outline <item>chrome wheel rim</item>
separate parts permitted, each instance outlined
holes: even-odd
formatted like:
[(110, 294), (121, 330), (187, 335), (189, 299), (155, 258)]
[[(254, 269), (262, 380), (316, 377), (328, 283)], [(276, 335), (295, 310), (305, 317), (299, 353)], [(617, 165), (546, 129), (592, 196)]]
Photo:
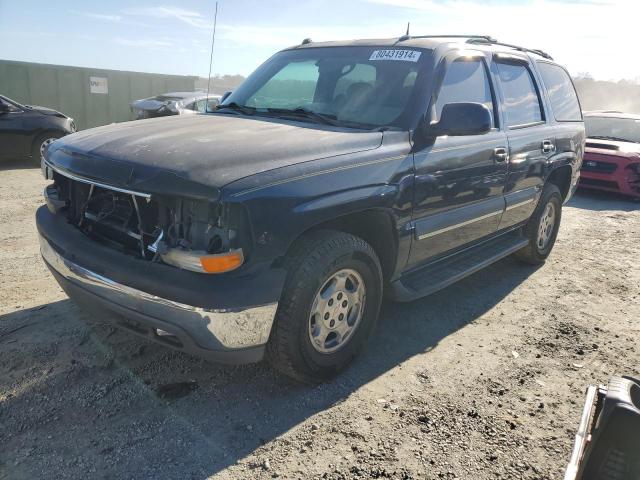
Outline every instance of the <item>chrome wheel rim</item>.
[(41, 159), (45, 158), (44, 157), (44, 154), (46, 149), (52, 142), (56, 140), (56, 138), (48, 138), (43, 141), (40, 146), (40, 151)]
[(552, 237), (555, 226), (555, 220), (556, 214), (554, 204), (550, 202), (546, 206), (543, 214), (540, 220), (538, 231), (537, 244), (539, 249), (544, 249), (549, 243)]
[(366, 293), (366, 287), (360, 274), (352, 269), (342, 269), (329, 277), (315, 295), (308, 323), (308, 333), (311, 344), (317, 352), (325, 354), (333, 353), (343, 347), (353, 336), (360, 323), (363, 316)]

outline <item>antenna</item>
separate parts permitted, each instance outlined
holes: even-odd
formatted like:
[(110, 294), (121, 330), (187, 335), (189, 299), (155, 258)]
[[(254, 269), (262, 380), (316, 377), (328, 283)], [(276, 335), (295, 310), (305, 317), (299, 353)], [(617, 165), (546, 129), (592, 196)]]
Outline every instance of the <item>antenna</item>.
[(214, 20), (212, 38), (211, 46), (210, 61), (207, 88), (206, 104), (208, 110), (208, 105), (210, 89), (211, 77), (213, 54), (215, 39), (216, 28), (218, 8), (218, 2), (216, 1), (215, 7)]
[(410, 39), (411, 38), (410, 33), (410, 21), (409, 23), (408, 21), (407, 26), (406, 34), (398, 38), (397, 42), (396, 43), (402, 42)]

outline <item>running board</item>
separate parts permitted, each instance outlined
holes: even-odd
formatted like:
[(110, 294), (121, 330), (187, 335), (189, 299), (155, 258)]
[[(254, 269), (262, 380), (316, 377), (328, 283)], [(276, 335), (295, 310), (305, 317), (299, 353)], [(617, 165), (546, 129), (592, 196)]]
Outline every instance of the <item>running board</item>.
[(523, 248), (528, 244), (528, 240), (523, 237), (518, 229), (446, 257), (426, 265), (403, 276), (391, 284), (391, 297), (397, 301), (410, 301), (431, 294), (452, 284)]

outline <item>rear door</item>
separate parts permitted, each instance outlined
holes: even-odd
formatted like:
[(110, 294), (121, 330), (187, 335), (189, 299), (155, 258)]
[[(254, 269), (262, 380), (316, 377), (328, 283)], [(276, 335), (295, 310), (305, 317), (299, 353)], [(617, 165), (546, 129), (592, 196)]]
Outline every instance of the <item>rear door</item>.
[(494, 74), (501, 99), (501, 106), (509, 144), (509, 157), (507, 177), (504, 190), (506, 208), (498, 229), (507, 228), (527, 220), (534, 210), (541, 191), (547, 162), (556, 152), (556, 142), (554, 128), (543, 106), (541, 90), (527, 55), (496, 54), (494, 58)]
[(490, 78), (488, 65), (484, 54), (471, 55), (467, 53), (463, 56), (454, 53), (445, 59), (445, 72), (434, 96), (431, 117), (438, 121), (444, 105), (449, 103), (470, 102), (485, 104), (492, 113), (493, 127), (490, 132), (480, 135), (448, 137), (444, 136), (436, 138), (435, 142), (414, 154), (416, 173), (414, 203), (414, 219), (415, 235), (408, 266), (414, 266), (478, 240), (495, 232), (504, 209), (503, 190), (506, 176), (507, 138), (499, 123), (496, 96)]
[(568, 72), (561, 66), (545, 60), (538, 60), (536, 64), (547, 98), (548, 111), (555, 121), (554, 126), (556, 145), (556, 153), (552, 160), (554, 167), (564, 164), (571, 165), (574, 176), (571, 186), (577, 183), (585, 145), (585, 135), (582, 111), (575, 88)]

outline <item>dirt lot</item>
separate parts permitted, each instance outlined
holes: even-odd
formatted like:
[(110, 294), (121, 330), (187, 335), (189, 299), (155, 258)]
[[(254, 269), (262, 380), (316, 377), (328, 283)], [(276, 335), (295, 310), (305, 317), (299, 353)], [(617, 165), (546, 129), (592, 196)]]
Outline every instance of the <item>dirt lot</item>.
[(86, 316), (65, 297), (39, 258), (33, 215), (40, 203), (43, 181), (38, 170), (8, 166), (0, 172), (0, 452), (0, 478), (354, 478), (561, 478), (571, 448), (586, 384), (604, 382), (614, 373), (640, 374), (640, 268), (640, 204), (596, 194), (578, 194), (565, 209), (561, 231), (553, 254), (543, 268), (524, 267), (509, 258), (429, 298), (406, 304), (386, 304), (372, 344), (354, 366), (332, 383), (311, 388), (295, 384), (271, 372), (265, 365), (230, 368), (219, 366), (132, 337)]

